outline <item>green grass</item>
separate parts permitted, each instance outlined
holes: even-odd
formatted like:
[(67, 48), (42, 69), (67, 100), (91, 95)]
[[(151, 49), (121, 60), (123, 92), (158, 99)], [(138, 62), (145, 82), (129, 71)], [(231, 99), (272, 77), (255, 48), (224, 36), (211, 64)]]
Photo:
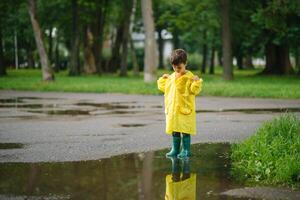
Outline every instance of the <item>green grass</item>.
[(260, 129), (258, 129), (257, 133), (241, 143), (232, 145), (232, 152), (231, 157), (233, 162), (232, 165), (232, 175), (239, 180), (245, 181), (249, 183), (268, 184), (273, 185), (290, 186), (293, 188), (300, 188), (300, 118), (293, 114), (287, 113), (286, 114), (264, 123)]
[[(130, 72), (128, 77), (119, 77), (115, 74), (110, 74), (101, 76), (95, 75), (84, 75), (77, 77), (68, 77), (66, 70), (55, 75), (56, 81), (52, 83), (49, 83), (41, 81), (41, 70), (23, 70), (8, 70), (8, 76), (0, 78), (0, 89), (28, 90), (43, 91), (85, 92), (95, 92), (99, 93), (106, 92), (116, 92), (134, 94), (160, 94), (155, 83), (144, 83), (142, 73), (138, 77), (134, 77)], [(216, 75), (212, 75), (204, 74), (200, 76), (204, 79), (203, 91), (200, 95), (209, 96), (249, 97), (278, 98), (300, 98), (300, 79), (298, 75), (280, 76), (262, 76), (254, 75), (261, 70), (235, 70), (235, 77), (234, 81), (227, 82), (222, 79), (221, 71), (220, 67), (216, 67)], [(172, 73), (172, 71), (159, 70), (157, 76), (159, 76), (165, 73)], [(199, 72), (192, 71), (195, 73), (199, 75)]]

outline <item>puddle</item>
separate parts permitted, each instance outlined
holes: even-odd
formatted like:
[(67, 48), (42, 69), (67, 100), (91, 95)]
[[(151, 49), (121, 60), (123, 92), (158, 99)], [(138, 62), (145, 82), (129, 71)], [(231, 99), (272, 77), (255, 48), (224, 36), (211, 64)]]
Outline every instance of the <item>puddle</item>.
[(211, 110), (196, 110), (196, 113), (214, 112), (240, 112), (249, 114), (254, 113), (265, 113), (269, 112), (274, 113), (291, 112), (300, 112), (300, 107), (292, 107), (290, 108), (255, 108), (237, 109), (229, 109)]
[(53, 105), (49, 104), (2, 104), (1, 106), (0, 104), (0, 108), (29, 108), (33, 109), (40, 108), (48, 108), (52, 107), (50, 108), (54, 107)]
[(24, 144), (20, 143), (0, 143), (0, 148), (1, 150), (8, 149), (17, 149), (25, 147), (24, 146)]
[(21, 103), (22, 101), (20, 99), (16, 98), (8, 98), (6, 99), (0, 99), (0, 103)]
[(146, 126), (146, 124), (120, 124), (121, 127), (139, 127)]
[(50, 98), (33, 97), (16, 97), (12, 98), (8, 98), (0, 99), (0, 103), (22, 103), (27, 100), (59, 100), (59, 98), (52, 98), (48, 97)]
[(155, 106), (151, 106), (151, 108), (163, 108), (163, 106), (161, 105), (153, 105)]
[[(170, 198), (175, 193), (184, 199), (206, 199), (210, 200), (225, 199), (250, 199), (227, 196), (225, 198), (221, 193), (228, 190), (243, 187), (231, 179), (229, 173), (230, 165), (230, 161), (228, 157), (229, 144), (198, 144), (192, 146), (193, 157), (189, 161), (173, 160), (164, 157), (168, 149), (153, 152), (137, 153), (117, 156), (106, 159), (91, 161), (52, 163), (0, 163), (0, 198), (21, 199), (27, 198), (37, 199), (81, 199), (164, 199), (167, 194)], [(165, 191), (174, 191), (172, 193)]]
[(49, 115), (72, 115), (70, 116), (79, 115), (89, 115), (90, 113), (90, 111), (86, 110), (77, 110), (74, 109), (70, 110), (31, 110), (27, 112), (37, 113), (41, 113)]
[[(74, 105), (83, 106), (90, 106), (100, 108), (109, 109), (107, 110), (118, 109), (123, 109), (138, 108), (142, 108), (145, 106), (141, 106), (133, 105), (137, 103), (138, 102), (120, 102), (104, 103), (92, 103), (80, 102), (82, 103), (77, 103)], [(127, 104), (131, 104), (132, 105), (127, 105)]]
[(98, 113), (103, 115), (116, 114), (136, 114), (140, 112), (136, 111), (132, 111), (120, 110), (116, 110), (114, 111), (102, 113)]
[[(149, 105), (137, 104), (140, 103), (135, 101), (113, 102), (96, 103), (94, 102), (67, 102), (62, 99), (56, 98), (23, 97), (16, 97), (12, 98), (0, 99), (0, 108), (6, 108), (21, 109), (23, 112), (44, 114), (52, 116), (58, 115), (64, 115), (75, 116), (80, 115), (84, 116), (107, 115), (134, 115), (136, 114), (147, 113), (151, 115), (155, 114), (154, 110), (161, 110), (157, 114), (161, 114), (163, 106), (158, 104), (153, 104)], [(196, 111), (197, 113), (218, 112), (240, 112), (248, 114), (265, 113), (271, 113), (294, 112), (300, 112), (300, 107), (292, 107), (290, 108), (266, 108), (232, 109), (209, 110), (201, 109)], [(57, 100), (50, 102), (47, 100)], [(122, 127), (127, 127), (126, 125)]]
[[(18, 97), (14, 98), (0, 99), (0, 108), (5, 108), (22, 109), (23, 112), (33, 113), (37, 113), (49, 115), (68, 115), (72, 116), (79, 115), (91, 115), (122, 114), (135, 114), (142, 111), (133, 110), (131, 109), (136, 109), (145, 108), (145, 105), (138, 105), (136, 101), (124, 102), (120, 102), (98, 103), (87, 102), (69, 103), (64, 101), (60, 99), (52, 98), (25, 97)], [(60, 100), (53, 102), (44, 101), (45, 100)], [(69, 106), (76, 107), (72, 109), (65, 109)], [(91, 107), (93, 108), (91, 111)]]

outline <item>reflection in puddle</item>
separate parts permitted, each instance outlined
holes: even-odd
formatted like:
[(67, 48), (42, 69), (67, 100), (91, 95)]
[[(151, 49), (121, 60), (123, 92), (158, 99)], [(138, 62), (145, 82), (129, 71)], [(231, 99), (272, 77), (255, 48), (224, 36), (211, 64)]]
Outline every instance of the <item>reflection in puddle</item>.
[(146, 126), (146, 124), (120, 124), (121, 127), (139, 127)]
[[(198, 144), (192, 146), (193, 157), (189, 161), (185, 161), (165, 158), (165, 154), (169, 149), (152, 152), (128, 154), (100, 160), (93, 161), (50, 163), (4, 163), (0, 164), (0, 195), (3, 197), (22, 197), (27, 196), (31, 198), (48, 198), (63, 197), (69, 199), (163, 199), (166, 197), (190, 197), (188, 199), (225, 199), (224, 196), (219, 195), (221, 192), (241, 186), (230, 179), (229, 173), (230, 163), (228, 156), (229, 144)], [(226, 197), (226, 199), (237, 199), (233, 197)]]
[[(166, 190), (165, 199), (196, 199), (196, 173), (191, 173), (190, 168), (190, 159), (180, 160), (176, 158), (170, 158), (172, 162), (172, 173), (166, 176)], [(182, 161), (182, 165), (180, 165), (181, 163)]]
[(24, 146), (24, 144), (20, 143), (0, 143), (0, 148), (1, 150), (6, 149), (14, 149), (23, 148)]

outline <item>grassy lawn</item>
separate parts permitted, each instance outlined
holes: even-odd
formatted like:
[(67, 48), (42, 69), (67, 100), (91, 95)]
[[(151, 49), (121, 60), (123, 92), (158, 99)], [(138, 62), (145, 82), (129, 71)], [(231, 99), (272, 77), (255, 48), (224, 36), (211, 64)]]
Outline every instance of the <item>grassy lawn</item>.
[[(41, 70), (22, 70), (8, 70), (8, 76), (0, 78), (0, 89), (30, 90), (39, 91), (53, 91), (76, 92), (95, 92), (99, 93), (106, 92), (115, 92), (135, 94), (160, 94), (155, 83), (144, 83), (142, 74), (138, 77), (133, 77), (130, 71), (128, 77), (119, 77), (115, 74), (109, 74), (101, 76), (95, 75), (84, 75), (77, 77), (69, 77), (66, 71), (63, 71), (56, 74), (56, 81), (52, 83), (46, 83), (41, 80)], [(201, 95), (208, 96), (220, 96), (243, 97), (288, 98), (295, 99), (300, 97), (300, 77), (296, 75), (284, 76), (259, 76), (254, 74), (259, 73), (260, 69), (250, 70), (235, 70), (235, 81), (227, 82), (222, 79), (221, 68), (217, 67), (215, 75), (209, 75), (207, 74), (201, 75), (204, 81), (203, 90)], [(158, 70), (158, 77), (164, 73), (172, 73), (172, 71), (168, 71)], [(199, 75), (201, 73), (193, 71), (194, 73)]]
[(260, 129), (258, 129), (257, 133), (241, 143), (232, 146), (232, 152), (231, 156), (233, 161), (232, 167), (234, 177), (252, 183), (278, 185), (290, 186), (294, 188), (300, 188), (300, 139), (299, 135), (300, 131), (300, 118), (292, 114), (288, 113), (264, 123)]

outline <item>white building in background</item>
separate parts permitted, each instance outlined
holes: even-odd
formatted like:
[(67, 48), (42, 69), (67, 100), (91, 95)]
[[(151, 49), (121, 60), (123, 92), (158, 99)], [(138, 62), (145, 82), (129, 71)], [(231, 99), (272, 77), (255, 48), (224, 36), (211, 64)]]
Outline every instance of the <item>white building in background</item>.
[[(166, 30), (163, 30), (162, 33), (162, 37), (164, 42), (163, 53), (163, 57), (164, 63), (166, 66), (169, 62), (168, 61), (169, 56), (171, 53), (173, 49), (173, 47), (172, 38), (173, 38), (171, 33)], [(139, 33), (133, 32), (131, 36), (133, 40), (135, 48), (144, 48), (145, 33)], [(158, 39), (158, 34), (159, 33), (155, 32), (155, 37), (157, 41)], [(158, 43), (157, 46), (158, 48)], [(157, 51), (158, 53), (158, 50)]]

